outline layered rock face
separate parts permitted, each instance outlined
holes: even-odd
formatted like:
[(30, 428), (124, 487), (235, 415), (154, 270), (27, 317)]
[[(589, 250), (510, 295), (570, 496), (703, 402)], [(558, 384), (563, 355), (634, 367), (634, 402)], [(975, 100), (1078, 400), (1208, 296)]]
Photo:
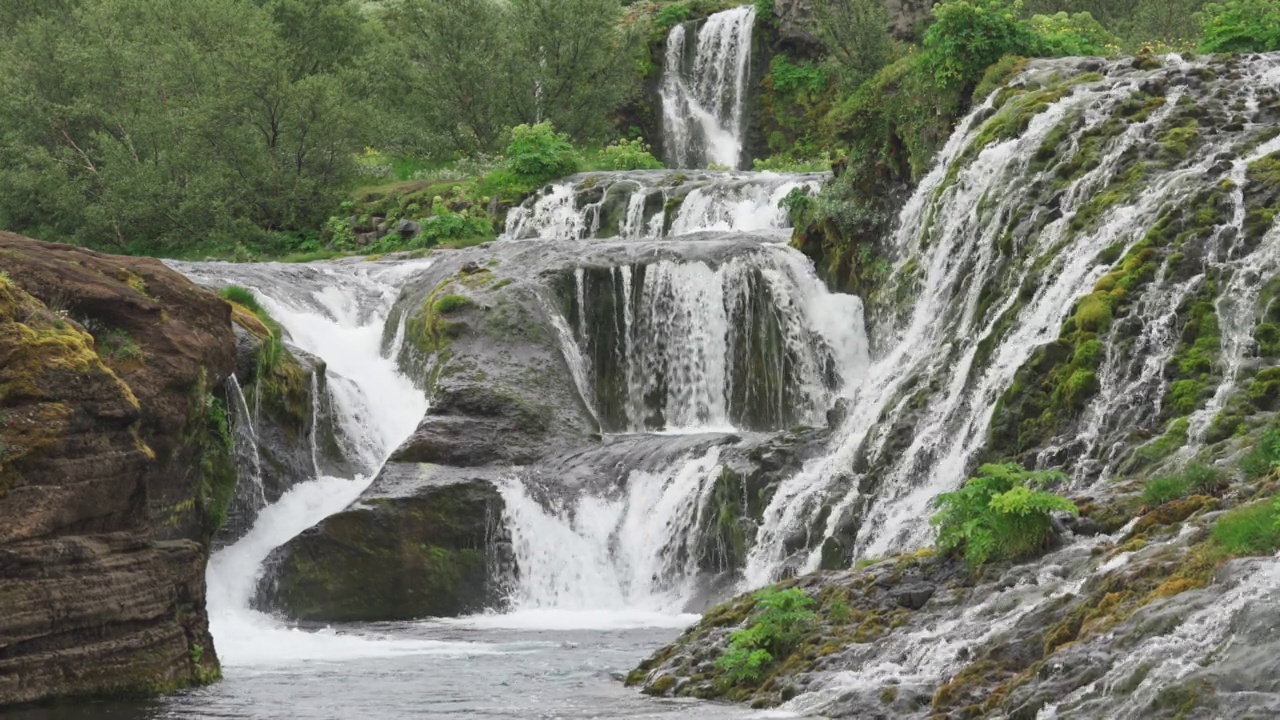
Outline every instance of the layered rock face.
[(219, 671), (204, 611), (204, 569), (209, 539), (219, 523), (235, 481), (221, 400), (216, 392), (235, 364), (235, 344), (227, 304), (153, 260), (115, 257), (0, 232), (0, 498), (0, 706), (67, 696), (148, 694), (217, 678)]

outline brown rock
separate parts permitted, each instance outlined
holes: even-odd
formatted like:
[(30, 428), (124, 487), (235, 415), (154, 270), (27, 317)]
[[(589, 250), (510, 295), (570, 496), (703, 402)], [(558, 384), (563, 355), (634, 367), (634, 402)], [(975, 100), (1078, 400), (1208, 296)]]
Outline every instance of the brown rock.
[(153, 259), (113, 257), (70, 246), (39, 242), (0, 232), (0, 358), (0, 706), (66, 696), (149, 694), (216, 678), (219, 670), (204, 610), (204, 570), (218, 483), (234, 482), (234, 470), (220, 460), (217, 423), (209, 421), (212, 400), (235, 362), (229, 305)]

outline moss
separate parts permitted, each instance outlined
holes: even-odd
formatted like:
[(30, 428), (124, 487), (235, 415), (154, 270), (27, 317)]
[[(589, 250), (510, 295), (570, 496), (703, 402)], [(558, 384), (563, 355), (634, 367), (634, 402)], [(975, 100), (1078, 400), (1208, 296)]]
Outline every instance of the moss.
[(183, 445), (191, 452), (195, 462), (187, 467), (188, 483), (197, 489), (194, 510), (198, 512), (206, 543), (225, 522), (234, 494), (237, 479), (233, 455), (232, 440), (225, 408), (221, 399), (213, 395), (208, 386), (206, 374), (202, 373), (197, 383), (191, 390), (185, 428), (182, 435)]

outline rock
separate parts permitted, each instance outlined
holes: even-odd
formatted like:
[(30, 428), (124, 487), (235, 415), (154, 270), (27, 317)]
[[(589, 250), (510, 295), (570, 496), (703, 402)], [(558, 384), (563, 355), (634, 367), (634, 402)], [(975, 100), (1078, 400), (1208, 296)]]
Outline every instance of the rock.
[(219, 670), (204, 608), (204, 570), (209, 540), (224, 509), (217, 500), (236, 482), (223, 438), (207, 413), (234, 367), (236, 343), (228, 304), (152, 259), (112, 257), (84, 249), (0, 234), (0, 331), (0, 529), (0, 705), (97, 694), (149, 694), (216, 679)]
[(439, 478), (430, 469), (392, 464), (354, 507), (330, 517), (275, 551), (268, 563), (275, 570), (260, 586), (257, 604), (296, 619), (331, 622), (400, 620), (468, 614), (501, 607), (507, 593), (499, 567), (514, 573), (514, 558), (509, 535), (501, 522), (504, 502), (489, 478), (467, 479), (463, 476)]
[(421, 231), (421, 227), (418, 222), (406, 219), (403, 219), (396, 224), (394, 231), (407, 240), (418, 235)]

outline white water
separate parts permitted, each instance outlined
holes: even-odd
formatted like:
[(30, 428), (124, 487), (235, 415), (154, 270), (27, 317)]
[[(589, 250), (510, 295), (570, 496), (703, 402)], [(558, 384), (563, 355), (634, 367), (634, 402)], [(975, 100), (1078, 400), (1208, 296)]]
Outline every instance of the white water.
[(664, 139), (668, 167), (696, 168), (714, 165), (732, 169), (739, 167), (742, 157), (745, 106), (751, 59), (751, 41), (756, 15), (755, 5), (746, 5), (709, 16), (698, 30), (695, 42), (689, 43), (689, 24), (676, 25), (668, 36), (661, 95), (664, 121)]
[[(704, 262), (664, 260), (641, 266), (614, 267), (602, 281), (597, 272), (589, 289), (585, 269), (576, 270), (574, 295), (575, 329), (555, 315), (565, 355), (577, 381), (603, 395), (624, 398), (621, 411), (602, 419), (606, 430), (632, 432), (655, 431), (700, 432), (738, 428), (780, 429), (800, 424), (821, 425), (835, 398), (857, 386), (870, 360), (859, 298), (829, 292), (798, 250), (767, 244), (754, 253), (735, 256), (714, 267)], [(600, 307), (617, 306), (612, 317), (602, 317)], [(587, 393), (588, 406), (599, 407)]]
[(661, 624), (681, 623), (690, 619), (682, 613), (695, 588), (697, 528), (720, 469), (718, 448), (677, 460), (667, 472), (632, 471), (626, 479), (625, 489), (614, 498), (587, 494), (549, 508), (532, 499), (522, 484), (512, 479), (502, 489), (521, 573), (520, 583), (513, 601), (519, 618), (497, 621), (523, 623), (533, 619), (550, 620), (576, 627), (646, 622), (665, 617)]
[(206, 282), (228, 282), (251, 289), (262, 306), (279, 322), (295, 345), (328, 363), (328, 384), (335, 410), (356, 445), (356, 464), (365, 471), (351, 478), (321, 477), (290, 489), (278, 502), (261, 511), (252, 530), (238, 542), (212, 556), (207, 571), (209, 624), (221, 659), (226, 667), (290, 663), (313, 660), (329, 662), (402, 653), (472, 654), (492, 649), (471, 644), (380, 638), (293, 629), (249, 607), (264, 561), (270, 552), (304, 530), (353, 502), (372, 480), (373, 476), (396, 446), (414, 430), (428, 408), (425, 397), (382, 351), (383, 326), (403, 281), (426, 266), (425, 262), (388, 266), (369, 263), (300, 266), (262, 265), (215, 265), (179, 266), (186, 274)]
[(827, 175), (823, 173), (790, 174), (733, 172), (728, 173), (641, 171), (589, 173), (568, 178), (543, 188), (520, 207), (510, 210), (504, 235), (509, 238), (570, 240), (614, 237), (632, 240), (680, 236), (709, 231), (778, 234), (791, 226), (787, 211), (782, 206), (782, 200), (798, 187), (815, 196)]

